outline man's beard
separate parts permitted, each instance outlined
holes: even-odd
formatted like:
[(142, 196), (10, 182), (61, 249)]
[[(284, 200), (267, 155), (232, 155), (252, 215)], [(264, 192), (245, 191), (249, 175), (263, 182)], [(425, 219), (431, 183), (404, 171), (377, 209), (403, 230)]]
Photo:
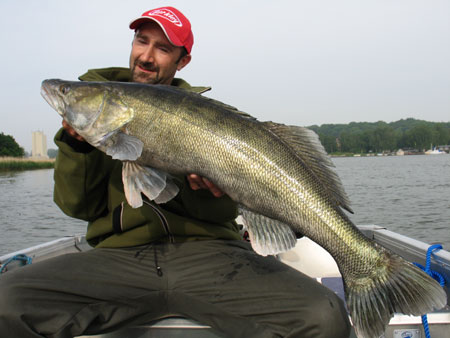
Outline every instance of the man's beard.
[[(150, 62), (140, 62), (139, 60), (135, 60), (135, 61), (131, 70), (131, 79), (133, 82), (137, 82), (151, 84), (155, 84), (159, 83), (160, 79), (159, 78), (159, 67)], [(142, 69), (154, 72), (154, 74), (148, 74), (139, 71), (138, 67), (142, 68)]]

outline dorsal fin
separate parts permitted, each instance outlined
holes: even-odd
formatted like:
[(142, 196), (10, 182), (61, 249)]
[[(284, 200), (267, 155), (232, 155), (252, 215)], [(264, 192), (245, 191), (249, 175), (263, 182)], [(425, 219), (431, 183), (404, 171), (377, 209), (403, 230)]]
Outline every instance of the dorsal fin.
[(202, 101), (210, 102), (209, 104), (226, 110), (232, 113), (236, 113), (242, 117), (247, 118), (252, 120), (256, 120), (256, 118), (247, 113), (243, 112), (239, 110), (233, 106), (218, 100), (202, 95), (206, 90), (202, 92), (197, 92), (184, 88), (162, 85), (155, 85), (160, 86), (166, 91), (177, 92), (182, 92), (185, 97), (185, 99), (189, 98), (190, 99), (196, 99), (200, 96)]
[(266, 128), (281, 139), (287, 145), (291, 148), (294, 152), (316, 176), (322, 183), (326, 190), (327, 189), (338, 205), (350, 212), (354, 213), (350, 207), (350, 202), (348, 197), (344, 190), (341, 180), (333, 169), (335, 167), (322, 145), (317, 134), (313, 131), (303, 127), (279, 124), (272, 122), (263, 122)]

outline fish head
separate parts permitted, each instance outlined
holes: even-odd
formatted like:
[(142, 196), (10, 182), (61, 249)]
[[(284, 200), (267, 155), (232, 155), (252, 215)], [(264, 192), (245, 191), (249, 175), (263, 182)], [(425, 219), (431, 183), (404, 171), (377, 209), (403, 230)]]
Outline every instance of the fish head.
[(134, 111), (127, 105), (119, 88), (104, 82), (91, 82), (69, 81), (54, 79), (43, 80), (41, 87), (41, 94), (51, 107), (57, 111), (72, 128), (88, 142), (96, 147), (100, 146), (112, 135), (133, 119), (134, 115)]

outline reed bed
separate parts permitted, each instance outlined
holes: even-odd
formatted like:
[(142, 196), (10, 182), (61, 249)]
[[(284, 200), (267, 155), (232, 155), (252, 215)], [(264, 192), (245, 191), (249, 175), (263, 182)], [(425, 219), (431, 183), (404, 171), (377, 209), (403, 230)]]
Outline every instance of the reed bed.
[(5, 157), (0, 157), (0, 170), (24, 170), (45, 169), (54, 168), (54, 159), (27, 158)]

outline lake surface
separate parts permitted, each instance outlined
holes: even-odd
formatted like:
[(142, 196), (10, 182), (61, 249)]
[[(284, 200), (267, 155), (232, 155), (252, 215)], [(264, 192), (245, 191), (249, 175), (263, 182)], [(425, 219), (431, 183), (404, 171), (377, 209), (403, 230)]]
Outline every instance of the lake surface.
[[(441, 243), (446, 250), (450, 250), (450, 155), (342, 158), (333, 158), (338, 173), (349, 196), (355, 214), (349, 217), (357, 224), (376, 224), (408, 236), (430, 243)], [(73, 219), (64, 215), (54, 203), (52, 198), (53, 188), (53, 169), (29, 171), (0, 172), (0, 255), (69, 235), (85, 234), (86, 222)]]
[(337, 158), (333, 159), (340, 177), (351, 202), (355, 214), (349, 217), (358, 225), (367, 224), (376, 224), (404, 235), (432, 244), (441, 243), (445, 249), (450, 251), (450, 155), (419, 155), (415, 156), (392, 156), (353, 158)]

